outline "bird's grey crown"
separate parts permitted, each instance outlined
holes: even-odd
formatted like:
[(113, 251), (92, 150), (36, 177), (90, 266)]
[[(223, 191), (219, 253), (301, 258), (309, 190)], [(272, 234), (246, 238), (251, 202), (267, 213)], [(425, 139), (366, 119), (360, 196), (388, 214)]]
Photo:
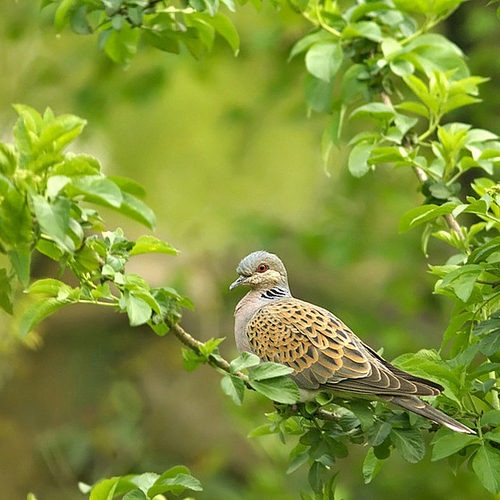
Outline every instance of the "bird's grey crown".
[(287, 280), (287, 275), (285, 267), (279, 257), (274, 254), (261, 250), (260, 251), (256, 251), (248, 255), (242, 259), (237, 268), (237, 273), (242, 276), (251, 276), (256, 270), (258, 266), (263, 263), (269, 266), (270, 269), (277, 271)]

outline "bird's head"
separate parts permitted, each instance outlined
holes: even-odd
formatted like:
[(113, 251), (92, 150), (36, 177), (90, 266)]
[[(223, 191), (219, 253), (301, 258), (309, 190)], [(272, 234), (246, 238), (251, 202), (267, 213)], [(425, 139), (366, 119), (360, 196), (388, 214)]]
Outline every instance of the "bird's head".
[(243, 258), (237, 267), (237, 271), (239, 278), (230, 285), (230, 290), (242, 285), (247, 286), (253, 289), (262, 289), (260, 290), (270, 289), (279, 286), (288, 289), (288, 283), (286, 270), (282, 262), (276, 255), (263, 251), (256, 251)]

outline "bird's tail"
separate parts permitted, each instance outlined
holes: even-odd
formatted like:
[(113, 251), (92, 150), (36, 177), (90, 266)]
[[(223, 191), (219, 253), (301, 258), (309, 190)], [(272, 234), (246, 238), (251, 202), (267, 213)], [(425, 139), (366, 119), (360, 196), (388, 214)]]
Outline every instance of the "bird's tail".
[(381, 396), (384, 400), (424, 417), (441, 425), (443, 425), (457, 432), (471, 434), (475, 434), (475, 431), (464, 425), (415, 396)]

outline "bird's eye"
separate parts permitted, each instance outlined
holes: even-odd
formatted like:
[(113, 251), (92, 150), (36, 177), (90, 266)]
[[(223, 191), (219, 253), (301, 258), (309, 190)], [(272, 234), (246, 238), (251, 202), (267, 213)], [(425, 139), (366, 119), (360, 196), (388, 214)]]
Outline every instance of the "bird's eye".
[(269, 268), (270, 267), (266, 264), (263, 263), (258, 266), (257, 271), (260, 273), (262, 273), (268, 270)]

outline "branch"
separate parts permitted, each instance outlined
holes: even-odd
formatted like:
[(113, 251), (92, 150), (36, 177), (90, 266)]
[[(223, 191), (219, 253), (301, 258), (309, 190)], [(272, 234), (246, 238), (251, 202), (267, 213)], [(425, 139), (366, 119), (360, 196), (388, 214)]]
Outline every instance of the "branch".
[[(446, 214), (444, 217), (449, 228), (457, 234), (460, 240), (464, 241), (465, 239), (462, 231), (460, 226), (455, 218), (450, 214)], [(421, 184), (425, 183), (428, 179), (427, 175), (419, 166), (413, 167), (415, 174), (420, 182)], [(392, 102), (389, 95), (384, 91), (380, 93), (382, 102), (385, 104), (393, 109), (394, 109)], [(405, 147), (411, 151), (411, 144)]]
[[(457, 221), (452, 214), (445, 214), (444, 217), (446, 222), (450, 229), (456, 233), (460, 240), (464, 241), (465, 239), (462, 231), (460, 226)], [(419, 181), (423, 183), (428, 180), (427, 174), (419, 167), (414, 167), (414, 171)]]
[(478, 283), (492, 286), (493, 288), (499, 286), (500, 284), (500, 280), (491, 282), (489, 281), (479, 280), (475, 281)]
[[(179, 324), (171, 325), (171, 331), (181, 343), (198, 354), (202, 355), (200, 348), (204, 344), (196, 339), (182, 328)], [(248, 376), (241, 372), (232, 373), (230, 369), (230, 363), (219, 355), (215, 356), (210, 354), (209, 360), (209, 364), (225, 372), (236, 376), (243, 380), (248, 389), (255, 390), (248, 384)], [(338, 421), (341, 417), (335, 413), (319, 407), (314, 414), (314, 416), (326, 421)], [(301, 415), (301, 413), (294, 409), (294, 414)]]
[[(171, 330), (174, 334), (184, 345), (198, 354), (202, 355), (200, 348), (204, 344), (193, 337), (188, 333), (178, 324), (171, 325)], [(230, 370), (230, 363), (220, 356), (209, 355), (209, 363), (227, 373), (232, 373)], [(236, 375), (246, 383), (248, 382), (248, 376), (241, 372), (237, 372)]]

